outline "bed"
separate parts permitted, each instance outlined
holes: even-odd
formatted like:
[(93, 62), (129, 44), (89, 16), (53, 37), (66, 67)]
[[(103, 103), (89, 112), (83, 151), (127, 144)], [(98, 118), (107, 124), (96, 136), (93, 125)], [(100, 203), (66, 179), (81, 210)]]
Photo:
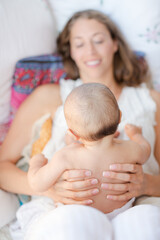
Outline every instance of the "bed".
[[(81, 0), (0, 0), (0, 41), (1, 45), (0, 58), (0, 144), (1, 144), (8, 130), (15, 111), (16, 111), (19, 105), (17, 102), (21, 98), (21, 102), (30, 92), (22, 92), (27, 95), (22, 98), (16, 89), (16, 95), (11, 91), (13, 82), (13, 75), (15, 75), (15, 68), (17, 62), (22, 59), (45, 55), (49, 56), (56, 52), (56, 37), (63, 27), (68, 18), (76, 11), (90, 8), (102, 11), (109, 15), (113, 21), (117, 24), (128, 41), (133, 50), (138, 52), (140, 56), (145, 56), (150, 66), (153, 86), (156, 90), (160, 91), (160, 0), (137, 0), (133, 1), (123, 0), (119, 1), (113, 0), (93, 0), (91, 1)], [(3, 240), (12, 239), (9, 232), (9, 225), (5, 225), (0, 231), (0, 239)], [(17, 204), (11, 218), (14, 222), (15, 213), (17, 206)], [(22, 239), (17, 230), (17, 236), (14, 238), (18, 240)], [(8, 199), (8, 206), (13, 203), (14, 199)], [(152, 200), (157, 203), (154, 205), (160, 205), (156, 198)], [(145, 198), (143, 202), (147, 201)], [(16, 225), (14, 225), (16, 230)]]

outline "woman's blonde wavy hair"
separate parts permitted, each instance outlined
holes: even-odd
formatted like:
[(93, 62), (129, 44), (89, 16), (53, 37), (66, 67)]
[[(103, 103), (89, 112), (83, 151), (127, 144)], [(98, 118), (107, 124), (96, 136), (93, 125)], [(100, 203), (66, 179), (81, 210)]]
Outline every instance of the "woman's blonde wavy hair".
[(63, 30), (59, 35), (57, 39), (57, 43), (58, 53), (62, 56), (65, 68), (66, 71), (69, 77), (75, 80), (79, 77), (79, 72), (76, 64), (71, 57), (70, 52), (70, 35), (72, 27), (77, 20), (82, 18), (85, 19), (93, 19), (105, 25), (109, 32), (113, 40), (116, 40), (118, 44), (118, 49), (114, 56), (114, 76), (117, 83), (126, 86), (137, 86), (143, 82), (149, 83), (150, 77), (148, 66), (146, 61), (140, 61), (137, 57), (135, 53), (131, 50), (118, 29), (114, 23), (104, 14), (98, 11), (94, 10), (83, 10), (85, 11), (76, 12), (70, 19), (65, 26)]

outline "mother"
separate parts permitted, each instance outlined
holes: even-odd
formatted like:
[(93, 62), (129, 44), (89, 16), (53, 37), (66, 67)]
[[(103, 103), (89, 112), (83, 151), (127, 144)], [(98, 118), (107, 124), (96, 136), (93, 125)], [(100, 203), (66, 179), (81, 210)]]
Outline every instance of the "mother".
[[(104, 14), (91, 10), (75, 13), (65, 26), (58, 39), (58, 50), (63, 58), (65, 68), (69, 77), (74, 80), (69, 82), (69, 92), (76, 86), (76, 79), (81, 78), (82, 83), (93, 82), (97, 82), (102, 83), (109, 87), (114, 94), (122, 111), (122, 122), (120, 132), (120, 137), (123, 136), (123, 127), (126, 122), (136, 123), (143, 126), (144, 135), (150, 142), (152, 149), (152, 154), (143, 171), (141, 164), (127, 164), (110, 166), (110, 171), (104, 171), (103, 175), (107, 178), (123, 180), (124, 184), (102, 184), (103, 189), (111, 189), (115, 191), (115, 195), (106, 197), (115, 200), (125, 200), (143, 195), (154, 196), (160, 196), (160, 187), (159, 189), (160, 176), (158, 170), (160, 163), (160, 125), (160, 94), (153, 90), (149, 90), (145, 87), (141, 87), (141, 83), (147, 82), (148, 76), (146, 69), (140, 67), (139, 62), (133, 52), (131, 51), (116, 27)], [(22, 150), (31, 138), (31, 130), (34, 122), (46, 113), (50, 113), (53, 119), (57, 109), (62, 103), (60, 91), (63, 92), (62, 86), (54, 85), (39, 86), (27, 99), (21, 106), (18, 111), (8, 134), (0, 150), (0, 159), (1, 163), (0, 168), (0, 188), (10, 192), (31, 195), (37, 194), (30, 189), (27, 180), (27, 174), (15, 166), (21, 156)], [(54, 187), (44, 194), (57, 201), (66, 204), (88, 204), (88, 200), (95, 194), (93, 176), (87, 177), (88, 171), (84, 170), (72, 170), (64, 173)], [(123, 195), (118, 195), (119, 191), (124, 191)]]

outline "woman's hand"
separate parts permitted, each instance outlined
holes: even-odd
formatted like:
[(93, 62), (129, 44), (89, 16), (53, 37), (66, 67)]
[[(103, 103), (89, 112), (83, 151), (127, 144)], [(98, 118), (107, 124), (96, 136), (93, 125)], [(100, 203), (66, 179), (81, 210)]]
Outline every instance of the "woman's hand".
[[(145, 194), (146, 186), (146, 180), (147, 182), (146, 176), (143, 172), (142, 165), (138, 164), (112, 164), (114, 165), (110, 165), (110, 170), (108, 171), (103, 172), (103, 177), (104, 177), (108, 178), (106, 179), (111, 181), (111, 179), (118, 181), (124, 181), (121, 183), (102, 183), (101, 186), (102, 189), (111, 190), (115, 191), (115, 194), (111, 195), (107, 195), (107, 198), (112, 200), (121, 201), (125, 201), (131, 199), (131, 198), (140, 196)], [(124, 192), (123, 194), (119, 192)]]
[(44, 195), (49, 197), (53, 199), (55, 203), (56, 202), (59, 202), (65, 204), (75, 204), (90, 205), (94, 202), (91, 198), (91, 197), (96, 195), (99, 193), (99, 189), (95, 186), (98, 184), (98, 180), (94, 178), (92, 178), (91, 173), (91, 171), (83, 170), (68, 170), (63, 173), (61, 177), (52, 188), (49, 189)]

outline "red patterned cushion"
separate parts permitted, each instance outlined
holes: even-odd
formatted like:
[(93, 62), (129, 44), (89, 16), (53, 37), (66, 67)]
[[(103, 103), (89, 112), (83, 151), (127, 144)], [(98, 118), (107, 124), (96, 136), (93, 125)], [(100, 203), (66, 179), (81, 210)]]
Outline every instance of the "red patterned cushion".
[(20, 105), (29, 94), (38, 86), (42, 84), (53, 83), (54, 83), (58, 84), (60, 79), (64, 78), (67, 79), (67, 75), (65, 71), (64, 70), (63, 63), (61, 57), (57, 54), (53, 54), (49, 55), (45, 55), (33, 57), (26, 58), (19, 61), (16, 65), (15, 71), (13, 77), (13, 82), (11, 92), (11, 115), (13, 119), (15, 113)]

